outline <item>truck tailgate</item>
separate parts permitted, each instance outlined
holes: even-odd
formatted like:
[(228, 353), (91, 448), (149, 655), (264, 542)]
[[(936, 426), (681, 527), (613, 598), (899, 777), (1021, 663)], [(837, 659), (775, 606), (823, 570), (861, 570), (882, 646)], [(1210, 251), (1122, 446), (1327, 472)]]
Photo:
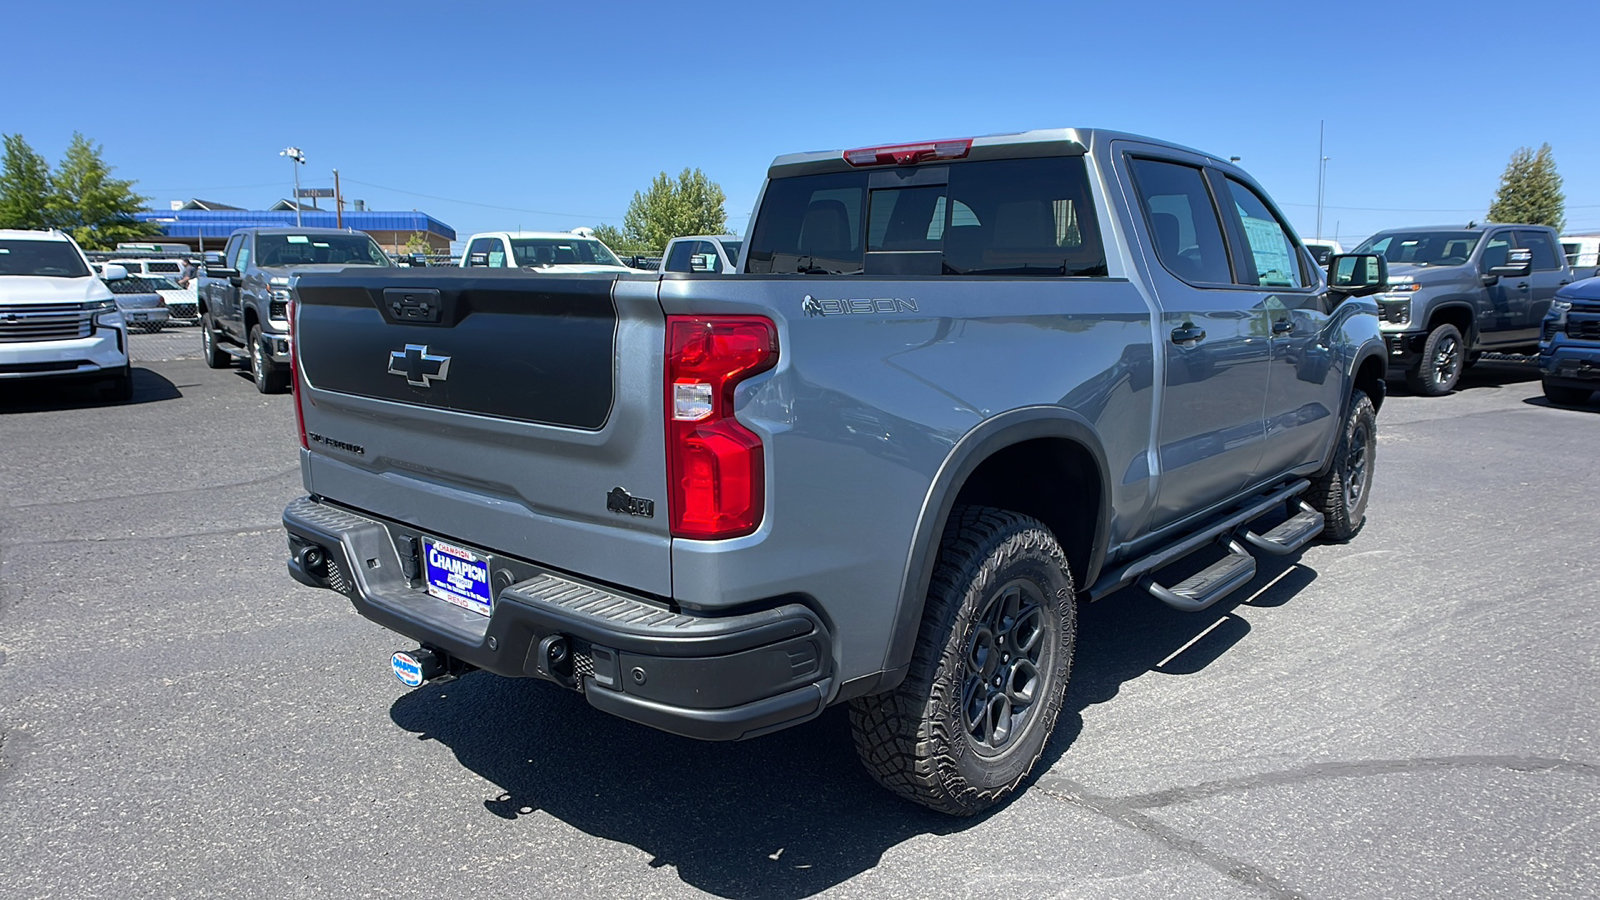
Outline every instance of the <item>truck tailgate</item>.
[(663, 319), (654, 279), (591, 275), (541, 275), (512, 270), (350, 270), (297, 277), (296, 346), (309, 451), (304, 451), (306, 486), (312, 493), (461, 542), (661, 596), (672, 594), (662, 408)]

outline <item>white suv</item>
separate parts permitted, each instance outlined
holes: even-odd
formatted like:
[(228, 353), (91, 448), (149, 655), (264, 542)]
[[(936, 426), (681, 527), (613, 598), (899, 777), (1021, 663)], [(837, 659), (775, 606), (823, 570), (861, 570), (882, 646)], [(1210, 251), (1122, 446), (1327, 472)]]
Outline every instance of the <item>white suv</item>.
[[(110, 381), (109, 397), (119, 400), (131, 400), (132, 386), (127, 327), (108, 286), (94, 273), (81, 249), (70, 237), (58, 231), (0, 230), (0, 382), (32, 378), (74, 378)], [(114, 281), (127, 276), (122, 266), (106, 265), (103, 278)]]

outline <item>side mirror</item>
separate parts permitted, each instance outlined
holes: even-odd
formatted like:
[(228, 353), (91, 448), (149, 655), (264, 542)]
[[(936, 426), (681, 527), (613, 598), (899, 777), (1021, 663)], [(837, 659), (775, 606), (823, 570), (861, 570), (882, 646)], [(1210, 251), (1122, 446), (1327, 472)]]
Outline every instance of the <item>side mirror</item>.
[(217, 267), (222, 267), (225, 265), (224, 254), (220, 251), (207, 251), (204, 255), (204, 260), (203, 264), (206, 268)]
[(212, 266), (208, 265), (205, 271), (208, 277), (216, 279), (230, 279), (239, 277), (239, 272), (235, 269), (228, 268), (222, 265), (216, 266)]
[(713, 267), (711, 261), (713, 257), (709, 254), (693, 254), (690, 259), (690, 268), (692, 272), (702, 272), (711, 271)]
[(105, 281), (115, 281), (122, 280), (128, 277), (127, 269), (123, 266), (114, 264), (107, 264), (103, 267), (102, 278)]
[(1531, 273), (1532, 251), (1528, 249), (1510, 249), (1504, 264), (1489, 268), (1488, 275), (1504, 277), (1526, 277)]
[(1343, 254), (1330, 256), (1327, 270), (1329, 287), (1332, 291), (1349, 296), (1365, 296), (1381, 292), (1388, 287), (1387, 260), (1380, 254)]

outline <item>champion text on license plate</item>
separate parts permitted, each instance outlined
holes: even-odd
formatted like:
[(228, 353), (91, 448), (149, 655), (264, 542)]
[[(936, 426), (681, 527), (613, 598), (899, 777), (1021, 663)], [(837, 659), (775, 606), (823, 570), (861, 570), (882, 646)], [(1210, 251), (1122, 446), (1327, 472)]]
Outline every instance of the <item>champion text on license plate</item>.
[(489, 569), (487, 560), (471, 551), (438, 542), (424, 540), (427, 590), (430, 595), (485, 616), (491, 614), (492, 602), (489, 581)]

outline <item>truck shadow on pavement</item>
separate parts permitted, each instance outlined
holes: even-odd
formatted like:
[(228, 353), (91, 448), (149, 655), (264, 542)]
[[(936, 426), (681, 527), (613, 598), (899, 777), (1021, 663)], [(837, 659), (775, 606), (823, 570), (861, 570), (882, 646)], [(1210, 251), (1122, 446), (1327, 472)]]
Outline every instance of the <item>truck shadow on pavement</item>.
[(27, 379), (0, 381), (0, 414), (55, 411), (144, 404), (182, 398), (183, 394), (173, 382), (151, 370), (135, 366), (132, 370), (133, 384), (133, 400), (126, 402), (107, 399), (102, 392), (102, 384), (90, 381), (34, 381)]
[[(397, 698), (390, 711), (397, 726), (449, 747), (463, 766), (496, 785), (500, 792), (482, 803), (487, 812), (511, 821), (540, 811), (591, 835), (637, 847), (651, 856), (650, 867), (672, 866), (683, 881), (719, 897), (806, 898), (873, 869), (887, 850), (919, 835), (951, 835), (984, 822), (986, 816), (963, 819), (932, 813), (894, 797), (871, 780), (855, 756), (845, 709), (832, 708), (810, 723), (744, 743), (706, 743), (673, 736), (596, 712), (578, 695), (546, 683), (473, 674), (453, 682), (430, 684)], [(1048, 770), (1082, 729), (1084, 708), (1114, 698), (1123, 683), (1152, 671), (1178, 676), (1199, 671), (1244, 637), (1250, 625), (1232, 612), (1245, 602), (1252, 606), (1277, 606), (1315, 579), (1315, 572), (1293, 561), (1264, 561), (1256, 579), (1235, 601), (1198, 614), (1176, 612), (1132, 590), (1083, 608), (1073, 679), (1055, 738), (1033, 776)]]

